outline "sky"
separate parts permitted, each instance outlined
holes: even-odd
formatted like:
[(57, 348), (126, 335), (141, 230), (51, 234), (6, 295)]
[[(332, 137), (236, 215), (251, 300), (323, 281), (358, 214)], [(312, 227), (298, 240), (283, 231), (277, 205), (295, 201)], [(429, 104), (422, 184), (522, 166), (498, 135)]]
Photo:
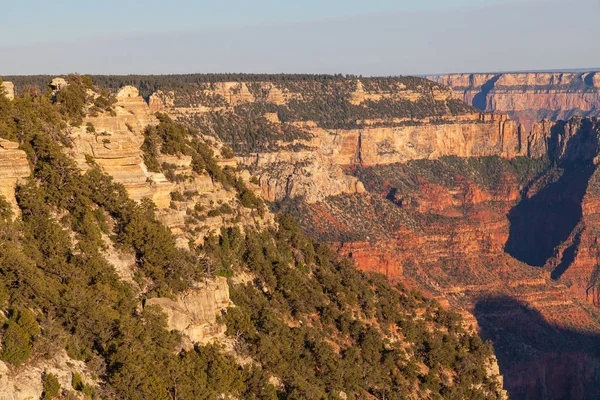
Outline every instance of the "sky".
[(597, 39), (600, 33), (600, 0), (256, 0), (144, 0), (73, 1), (69, 0), (0, 0), (0, 75), (85, 73), (94, 74), (154, 74), (208, 72), (303, 73), (347, 73), (361, 75), (418, 75), (454, 72), (485, 72), (588, 68), (600, 67)]

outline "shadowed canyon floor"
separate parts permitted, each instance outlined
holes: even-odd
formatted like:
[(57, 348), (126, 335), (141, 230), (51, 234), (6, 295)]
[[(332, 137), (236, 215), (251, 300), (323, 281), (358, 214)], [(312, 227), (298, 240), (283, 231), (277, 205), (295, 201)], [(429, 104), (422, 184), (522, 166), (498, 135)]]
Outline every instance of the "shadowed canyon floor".
[[(509, 161), (498, 158), (468, 159), (450, 157), (435, 161), (415, 161), (404, 164), (351, 169), (352, 173), (365, 183), (367, 194), (361, 195), (334, 196), (311, 206), (295, 200), (283, 204), (296, 214), (307, 230), (337, 245), (338, 252), (353, 259), (361, 269), (379, 272), (438, 298), (442, 302), (475, 315), (472, 323), (479, 326), (485, 336), (498, 345), (500, 367), (506, 380), (505, 388), (516, 399), (595, 399), (600, 393), (595, 390), (600, 371), (596, 366), (600, 360), (592, 349), (599, 344), (600, 320), (594, 306), (577, 295), (577, 284), (556, 274), (565, 274), (579, 249), (577, 242), (562, 252), (561, 263), (554, 267), (544, 267), (548, 259), (554, 260), (557, 246), (581, 229), (582, 203), (591, 175), (596, 172), (593, 166), (576, 167), (563, 171), (542, 160), (520, 159)], [(582, 345), (538, 345), (536, 341), (575, 343), (573, 339), (585, 338)], [(518, 352), (522, 350), (527, 357), (513, 357), (511, 348)], [(501, 316), (495, 309), (504, 303)], [(521, 201), (521, 191), (526, 193)]]
[(535, 398), (546, 399), (567, 399), (598, 398), (600, 385), (600, 364), (599, 359), (600, 337), (597, 333), (592, 334), (570, 329), (566, 329), (548, 322), (542, 314), (525, 303), (510, 297), (499, 296), (482, 299), (476, 303), (474, 313), (481, 328), (482, 337), (493, 341), (501, 372), (505, 378), (505, 387), (509, 392), (512, 399), (523, 400)]
[[(582, 217), (582, 202), (590, 178), (596, 168), (595, 166), (571, 166), (560, 171), (556, 171), (557, 179), (536, 192), (534, 187), (530, 189), (523, 200), (509, 212), (510, 232), (505, 248), (508, 253), (517, 259), (533, 266), (544, 266), (554, 253), (555, 248), (569, 237)], [(563, 265), (560, 269), (566, 269), (569, 265)]]

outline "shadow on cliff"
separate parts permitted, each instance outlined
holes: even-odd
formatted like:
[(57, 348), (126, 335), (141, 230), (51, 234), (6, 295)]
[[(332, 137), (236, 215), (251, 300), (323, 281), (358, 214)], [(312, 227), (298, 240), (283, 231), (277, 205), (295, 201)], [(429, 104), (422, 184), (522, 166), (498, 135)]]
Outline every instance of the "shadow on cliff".
[[(509, 213), (508, 218), (510, 222), (509, 238), (505, 246), (505, 251), (515, 258), (532, 266), (544, 266), (547, 260), (553, 256), (555, 248), (567, 239), (582, 217), (582, 201), (586, 191), (589, 180), (595, 169), (593, 165), (573, 165), (564, 168), (559, 178), (548, 184), (530, 197), (525, 196)], [(569, 265), (565, 265), (560, 269), (566, 270)]]
[(483, 111), (486, 111), (487, 101), (487, 97), (489, 93), (494, 87), (496, 83), (500, 77), (500, 75), (496, 75), (481, 86), (481, 90), (473, 97), (472, 102), (472, 106), (477, 108)]
[[(510, 225), (509, 237), (505, 246), (505, 251), (515, 258), (533, 266), (543, 266), (549, 258), (554, 255), (555, 248), (569, 237), (581, 219), (582, 215), (582, 201), (587, 189), (589, 181), (596, 168), (592, 161), (598, 154), (598, 136), (587, 122), (582, 124), (574, 135), (567, 134), (564, 121), (553, 127), (547, 140), (549, 159), (561, 168), (553, 168), (524, 191), (523, 199), (508, 214)], [(560, 275), (569, 267), (570, 251), (574, 253), (576, 249), (572, 248), (567, 251), (560, 266), (555, 275)]]
[(482, 338), (493, 342), (501, 372), (504, 377), (504, 386), (513, 400), (538, 399), (567, 400), (596, 399), (600, 398), (600, 336), (588, 334), (551, 325), (538, 311), (511, 297), (500, 296), (482, 299), (476, 303), (474, 314), (479, 324)]

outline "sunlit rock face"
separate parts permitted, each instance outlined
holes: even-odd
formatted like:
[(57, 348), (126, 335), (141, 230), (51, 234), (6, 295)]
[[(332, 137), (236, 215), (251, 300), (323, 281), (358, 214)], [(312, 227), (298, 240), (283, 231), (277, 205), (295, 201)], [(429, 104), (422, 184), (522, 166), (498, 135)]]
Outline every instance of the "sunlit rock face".
[(14, 99), (15, 92), (14, 91), (14, 84), (11, 82), (5, 81), (7, 82), (2, 82), (1, 86), (0, 87), (0, 92), (4, 91), (4, 95), (10, 100)]
[(114, 113), (103, 112), (95, 116), (86, 116), (80, 128), (70, 128), (66, 134), (72, 139), (74, 144), (71, 154), (83, 170), (89, 169), (89, 157), (117, 182), (123, 184), (132, 198), (138, 201), (144, 198), (151, 198), (158, 208), (167, 208), (170, 203), (170, 193), (175, 186), (166, 179), (162, 173), (153, 173), (148, 171), (143, 161), (141, 147), (144, 140), (143, 131), (147, 126), (157, 125), (158, 121), (136, 88), (130, 86), (126, 86), (117, 92), (116, 97), (117, 101), (114, 105)]
[(453, 90), (456, 97), (482, 110), (508, 114), (513, 118), (529, 127), (534, 123), (542, 119), (567, 119), (573, 116), (600, 116), (600, 72), (585, 72), (583, 73), (516, 73), (494, 74), (455, 74), (427, 77), (430, 79), (448, 86)]
[(16, 142), (0, 139), (0, 193), (11, 205), (14, 211), (18, 211), (15, 198), (15, 188), (18, 183), (23, 181), (31, 173), (26, 153), (18, 148), (19, 144)]
[(168, 329), (180, 331), (186, 338), (189, 347), (193, 347), (193, 343), (205, 344), (219, 338), (224, 338), (226, 326), (217, 322), (217, 318), (232, 304), (229, 295), (229, 286), (225, 278), (217, 277), (217, 278), (203, 282), (196, 288), (188, 290), (177, 295), (176, 299), (164, 298), (153, 298), (146, 301), (146, 306), (159, 306), (167, 316)]

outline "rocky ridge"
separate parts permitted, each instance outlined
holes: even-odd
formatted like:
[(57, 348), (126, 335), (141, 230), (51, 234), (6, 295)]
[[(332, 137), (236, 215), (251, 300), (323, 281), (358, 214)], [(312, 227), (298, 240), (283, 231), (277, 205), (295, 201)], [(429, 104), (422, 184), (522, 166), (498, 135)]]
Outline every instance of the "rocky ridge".
[[(161, 155), (158, 163), (171, 165), (173, 178), (169, 181), (163, 172), (150, 172), (144, 162), (142, 148), (145, 127), (158, 125), (159, 121), (134, 86), (124, 86), (116, 94), (112, 110), (87, 115), (79, 127), (69, 126), (64, 133), (74, 145), (66, 150), (82, 171), (88, 170), (92, 164), (97, 165), (117, 182), (123, 185), (132, 199), (138, 201), (149, 198), (157, 206), (157, 218), (172, 231), (180, 247), (187, 248), (190, 242), (196, 245), (201, 244), (206, 236), (227, 227), (236, 226), (263, 229), (274, 224), (274, 216), (270, 213), (260, 216), (254, 211), (241, 207), (233, 190), (214, 180), (207, 174), (198, 174), (192, 171), (190, 155)], [(220, 338), (224, 340), (224, 325), (217, 323), (216, 317), (231, 305), (227, 280), (218, 277), (198, 284), (174, 300), (166, 298), (155, 298), (148, 301), (146, 306), (157, 305), (165, 311), (169, 329), (181, 331), (186, 340), (186, 348), (193, 348), (193, 343), (208, 343)], [(30, 175), (29, 165), (24, 152), (17, 149), (18, 144), (0, 139), (0, 169), (3, 173), (0, 183), (7, 199), (15, 205), (14, 188), (18, 180)], [(107, 240), (105, 255), (122, 279), (135, 287), (138, 292), (143, 291), (133, 278), (135, 271), (135, 256), (116, 249)], [(211, 211), (219, 208), (229, 204), (232, 214), (210, 215)], [(56, 78), (52, 84), (57, 92), (68, 85), (64, 79)], [(259, 187), (249, 182), (250, 174), (245, 170), (240, 175), (255, 192), (260, 192)], [(237, 167), (236, 161), (231, 159), (220, 159), (219, 165)], [(203, 211), (196, 212), (195, 221), (190, 221), (189, 213), (191, 209)], [(223, 145), (212, 139), (208, 139), (217, 151)]]
[(573, 116), (600, 116), (600, 72), (564, 73), (533, 73), (467, 74), (456, 74), (433, 76), (427, 78), (450, 87), (457, 98), (482, 110), (500, 113), (505, 113), (528, 127), (532, 124), (545, 118), (554, 120), (567, 119)]
[(220, 339), (222, 342), (225, 338), (225, 325), (217, 323), (217, 317), (223, 314), (227, 308), (233, 305), (229, 293), (229, 286), (226, 278), (219, 277), (200, 283), (196, 287), (178, 295), (176, 299), (162, 298), (153, 298), (146, 301), (146, 306), (158, 306), (165, 312), (169, 329), (176, 330), (182, 333), (187, 341), (183, 346), (189, 349), (196, 343), (205, 344)]

